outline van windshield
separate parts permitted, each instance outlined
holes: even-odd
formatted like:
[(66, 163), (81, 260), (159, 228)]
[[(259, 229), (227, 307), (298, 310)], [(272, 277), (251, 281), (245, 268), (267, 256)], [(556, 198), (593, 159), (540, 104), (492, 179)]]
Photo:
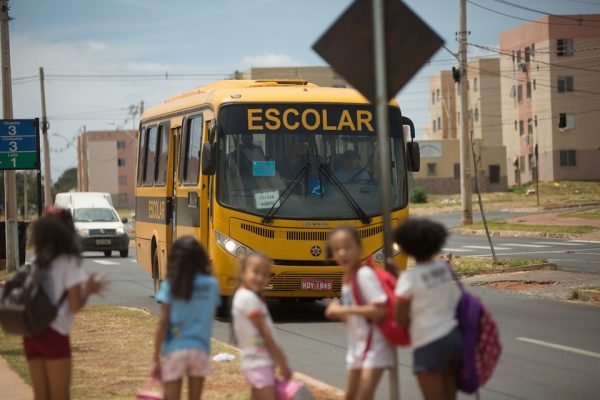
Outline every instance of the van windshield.
[(73, 217), (75, 222), (115, 222), (120, 221), (114, 210), (107, 208), (80, 208), (74, 210)]

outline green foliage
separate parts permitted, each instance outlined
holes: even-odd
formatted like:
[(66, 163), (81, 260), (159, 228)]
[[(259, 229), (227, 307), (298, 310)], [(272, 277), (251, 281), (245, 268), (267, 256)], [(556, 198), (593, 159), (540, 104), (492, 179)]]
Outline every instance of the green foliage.
[(59, 178), (54, 185), (53, 190), (53, 194), (65, 192), (72, 190), (77, 189), (77, 168), (75, 167), (66, 170)]
[(427, 194), (423, 187), (415, 187), (412, 193), (410, 198), (411, 202), (416, 203), (427, 203)]
[(578, 300), (579, 298), (579, 289), (577, 288), (573, 288), (570, 293), (570, 294), (568, 298), (570, 300)]
[(509, 188), (508, 189), (509, 192), (519, 194), (525, 194), (526, 192), (534, 183), (535, 182), (531, 181), (523, 184), (514, 185)]

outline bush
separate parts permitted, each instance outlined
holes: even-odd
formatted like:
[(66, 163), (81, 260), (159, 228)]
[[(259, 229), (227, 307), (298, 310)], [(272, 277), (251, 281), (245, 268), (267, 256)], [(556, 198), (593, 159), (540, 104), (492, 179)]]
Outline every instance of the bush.
[(422, 187), (415, 187), (411, 196), (410, 200), (414, 203), (427, 203), (427, 195), (425, 191)]

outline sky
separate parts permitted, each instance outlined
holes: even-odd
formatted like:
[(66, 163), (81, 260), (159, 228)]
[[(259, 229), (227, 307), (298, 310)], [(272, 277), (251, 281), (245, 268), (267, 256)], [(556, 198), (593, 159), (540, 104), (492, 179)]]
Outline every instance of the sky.
[[(43, 66), (46, 76), (46, 97), (53, 182), (68, 168), (76, 167), (75, 137), (85, 128), (91, 130), (124, 128), (132, 129), (139, 121), (129, 113), (130, 106), (144, 102), (146, 107), (162, 102), (167, 97), (228, 76), (237, 70), (263, 66), (309, 66), (326, 64), (311, 48), (315, 42), (350, 4), (350, 0), (141, 0), (10, 0), (10, 35), (14, 118), (33, 118), (41, 116), (41, 105), (38, 69)], [(500, 33), (527, 22), (482, 9), (475, 4), (519, 18), (536, 19), (544, 15), (513, 7), (500, 0), (471, 0), (467, 7), (469, 42), (498, 47)], [(456, 62), (448, 51), (441, 49), (432, 58), (397, 95), (403, 114), (413, 119), (419, 133), (428, 120), (428, 76), (438, 70), (451, 68)], [(459, 24), (459, 0), (405, 0), (407, 4), (443, 38), (447, 47), (454, 52), (459, 48), (455, 37)], [(600, 13), (600, 0), (511, 0), (516, 4), (555, 14), (579, 14)], [(469, 57), (484, 55), (475, 48), (469, 48)]]

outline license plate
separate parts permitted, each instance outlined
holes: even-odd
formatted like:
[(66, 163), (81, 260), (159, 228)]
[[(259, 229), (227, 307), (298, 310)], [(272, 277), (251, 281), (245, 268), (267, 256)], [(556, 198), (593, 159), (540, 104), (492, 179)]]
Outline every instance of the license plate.
[(97, 245), (109, 245), (111, 244), (111, 240), (109, 239), (97, 239), (96, 242)]
[(308, 279), (301, 279), (301, 290), (333, 290), (333, 280)]

